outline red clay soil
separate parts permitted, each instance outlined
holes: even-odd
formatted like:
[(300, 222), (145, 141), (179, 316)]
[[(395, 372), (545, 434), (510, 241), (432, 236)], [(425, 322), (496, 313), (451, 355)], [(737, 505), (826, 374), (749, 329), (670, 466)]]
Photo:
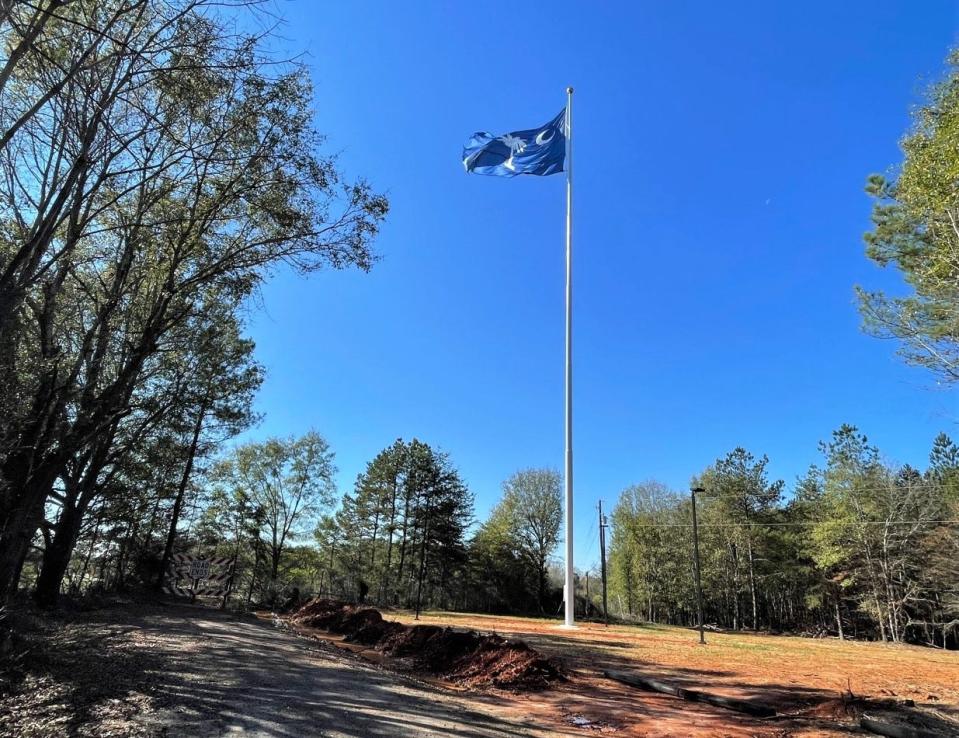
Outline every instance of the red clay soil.
[(496, 636), (483, 636), (478, 648), (473, 652), (453, 665), (447, 676), (457, 682), (471, 686), (490, 684), (497, 687), (528, 690), (544, 689), (561, 678), (555, 664), (523, 642), (509, 643)]
[[(568, 682), (535, 694), (496, 695), (489, 704), (543, 724), (552, 725), (560, 736), (574, 731), (613, 732), (623, 738), (784, 738), (838, 738), (861, 733), (857, 725), (861, 713), (892, 722), (903, 722), (945, 736), (959, 736), (959, 653), (917, 647), (732, 633), (711, 635), (706, 649), (699, 645), (696, 631), (647, 625), (635, 626), (582, 623), (575, 630), (562, 630), (554, 620), (461, 613), (428, 613), (422, 616), (423, 624), (492, 631), (527, 642), (543, 654), (561, 660)], [(682, 687), (771, 705), (781, 713), (777, 718), (760, 719), (710, 705), (628, 687), (603, 677), (604, 670), (631, 671)], [(398, 618), (410, 624), (411, 615), (399, 613)]]
[(494, 634), (488, 635), (429, 625), (408, 626), (398, 622), (384, 620), (379, 610), (318, 598), (308, 602), (290, 617), (294, 623), (343, 635), (346, 642), (366, 645), (393, 657), (409, 657), (415, 669), (467, 687), (482, 687), (489, 686), (518, 691), (533, 691), (547, 688), (565, 679), (556, 663), (521, 641), (508, 640)]

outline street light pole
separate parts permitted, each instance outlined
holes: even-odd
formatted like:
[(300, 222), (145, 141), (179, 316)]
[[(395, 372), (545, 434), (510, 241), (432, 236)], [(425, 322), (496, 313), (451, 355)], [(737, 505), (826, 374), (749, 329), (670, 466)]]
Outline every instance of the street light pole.
[(705, 646), (704, 627), (703, 602), (702, 594), (701, 575), (697, 514), (696, 507), (696, 494), (705, 492), (705, 488), (697, 486), (690, 489), (691, 495), (693, 530), (695, 580), (697, 593), (698, 626), (699, 632), (700, 644)]

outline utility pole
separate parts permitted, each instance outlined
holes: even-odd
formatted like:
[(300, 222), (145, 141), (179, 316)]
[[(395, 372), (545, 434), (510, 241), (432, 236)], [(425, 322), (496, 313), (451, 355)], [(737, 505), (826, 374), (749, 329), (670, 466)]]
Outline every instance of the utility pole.
[(703, 605), (701, 579), (700, 559), (698, 533), (698, 527), (696, 507), (696, 494), (705, 492), (704, 487), (694, 487), (690, 489), (691, 495), (693, 530), (694, 554), (694, 567), (697, 596), (698, 623), (700, 642), (701, 645), (705, 645)]
[(605, 530), (607, 526), (606, 519), (602, 511), (602, 501), (600, 500), (598, 505), (599, 513), (599, 534), (601, 553), (601, 564), (602, 592), (604, 619), (607, 627), (609, 622), (607, 600), (607, 584), (606, 561)]
[(591, 605), (589, 585), (589, 580), (590, 572), (588, 569), (585, 574), (586, 603), (586, 611), (585, 615), (586, 619), (589, 619), (591, 614)]

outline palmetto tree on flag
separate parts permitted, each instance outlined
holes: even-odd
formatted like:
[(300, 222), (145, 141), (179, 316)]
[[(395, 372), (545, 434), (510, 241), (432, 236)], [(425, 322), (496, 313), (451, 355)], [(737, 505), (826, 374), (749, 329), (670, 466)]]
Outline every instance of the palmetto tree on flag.
[(526, 147), (526, 141), (511, 134), (505, 134), (498, 139), (510, 148), (510, 157), (502, 165), (512, 170), (514, 169), (513, 156), (517, 153), (522, 153)]

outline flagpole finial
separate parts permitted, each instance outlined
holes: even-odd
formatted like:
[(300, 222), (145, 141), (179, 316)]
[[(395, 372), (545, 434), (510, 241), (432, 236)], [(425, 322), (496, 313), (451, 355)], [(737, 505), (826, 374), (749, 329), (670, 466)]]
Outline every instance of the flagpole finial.
[(573, 92), (573, 88), (572, 86), (568, 86), (566, 90), (568, 94), (572, 94)]

